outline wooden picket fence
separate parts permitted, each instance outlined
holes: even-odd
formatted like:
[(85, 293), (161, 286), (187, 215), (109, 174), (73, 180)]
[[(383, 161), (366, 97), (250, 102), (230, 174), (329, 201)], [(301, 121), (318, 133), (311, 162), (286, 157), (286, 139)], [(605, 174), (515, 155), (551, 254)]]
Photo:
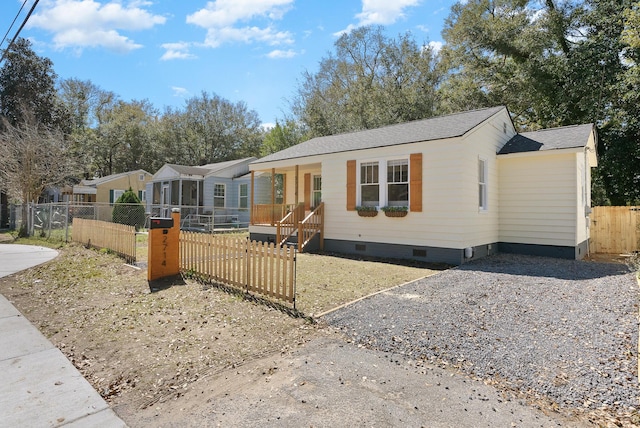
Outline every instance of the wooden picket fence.
[(136, 232), (135, 227), (131, 226), (90, 219), (74, 218), (72, 229), (72, 241), (84, 244), (84, 245), (97, 248), (106, 248), (116, 253), (125, 259), (129, 263), (135, 263), (136, 259)]
[(640, 251), (640, 207), (634, 206), (598, 206), (592, 208), (592, 212), (590, 215), (590, 251), (594, 253), (615, 254), (628, 253), (636, 251)]
[(181, 271), (195, 274), (203, 279), (228, 285), (248, 292), (252, 292), (291, 303), (295, 310), (295, 249), (290, 246), (277, 246), (273, 243), (251, 241), (245, 238), (180, 231), (180, 267)]

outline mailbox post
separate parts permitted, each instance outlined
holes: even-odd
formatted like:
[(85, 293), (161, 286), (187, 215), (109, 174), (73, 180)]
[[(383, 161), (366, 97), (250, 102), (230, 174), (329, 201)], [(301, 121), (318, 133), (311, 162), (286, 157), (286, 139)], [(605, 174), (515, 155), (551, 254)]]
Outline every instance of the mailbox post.
[(151, 281), (165, 277), (179, 275), (179, 244), (180, 222), (180, 213), (179, 209), (172, 209), (172, 218), (166, 218), (152, 217), (150, 220), (149, 237), (148, 274), (148, 280)]

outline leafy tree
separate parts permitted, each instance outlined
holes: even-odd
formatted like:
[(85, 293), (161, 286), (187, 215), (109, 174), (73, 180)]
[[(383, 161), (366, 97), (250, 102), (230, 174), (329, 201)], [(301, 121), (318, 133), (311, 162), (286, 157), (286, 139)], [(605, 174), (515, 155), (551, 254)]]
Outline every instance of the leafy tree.
[(156, 165), (158, 169), (163, 163), (172, 163), (190, 165), (202, 165), (240, 158), (259, 155), (264, 133), (257, 112), (248, 109), (244, 102), (233, 103), (217, 95), (209, 95), (206, 91), (187, 100), (183, 108), (173, 108), (167, 107), (157, 123)]
[(293, 109), (298, 118), (310, 131), (310, 136), (319, 136), (370, 128), (433, 116), (437, 105), (436, 90), (440, 78), (434, 53), (428, 45), (419, 46), (409, 34), (401, 35), (395, 40), (384, 36), (382, 27), (362, 27), (341, 36), (335, 43), (335, 52), (322, 59), (317, 73), (304, 72), (293, 103)]
[(301, 126), (292, 119), (287, 119), (283, 125), (276, 121), (276, 125), (265, 134), (264, 140), (262, 145), (261, 154), (263, 156), (279, 151), (292, 146), (298, 144), (304, 140), (305, 136)]
[[(504, 104), (508, 106), (519, 129), (523, 130), (592, 122), (598, 125), (600, 132), (600, 163), (594, 183), (604, 186), (607, 194), (601, 198), (617, 204), (632, 201), (640, 186), (640, 160), (638, 150), (637, 102), (629, 102), (639, 91), (629, 78), (631, 68), (625, 55), (635, 53), (624, 43), (625, 15), (628, 23), (634, 19), (630, 0), (590, 0), (575, 2), (516, 0), (470, 0), (453, 6), (443, 32), (446, 44), (441, 53), (443, 67), (448, 70), (448, 75), (440, 90), (443, 112)], [(633, 27), (627, 23), (627, 30)]]
[(116, 201), (113, 210), (112, 217), (112, 221), (116, 223), (134, 226), (138, 229), (144, 226), (146, 218), (144, 205), (142, 203), (131, 187), (121, 195)]
[(95, 151), (95, 161), (98, 166), (99, 173), (103, 176), (139, 169), (149, 169), (153, 165), (154, 153), (154, 136), (156, 117), (156, 113), (153, 107), (147, 100), (130, 102), (118, 101), (113, 105), (103, 106), (99, 113), (99, 124), (96, 130), (97, 136)]
[(34, 116), (36, 122), (50, 128), (60, 128), (64, 133), (68, 132), (69, 116), (57, 97), (55, 83), (57, 76), (53, 69), (53, 64), (50, 59), (40, 57), (31, 49), (31, 42), (23, 38), (18, 38), (6, 54), (5, 62), (0, 70), (0, 116), (4, 116), (10, 125), (18, 126), (26, 120), (22, 113), (28, 111), (30, 115)]
[(59, 96), (70, 116), (71, 133), (70, 137), (73, 144), (73, 155), (82, 159), (83, 173), (84, 178), (91, 178), (102, 173), (105, 169), (101, 162), (100, 149), (101, 145), (98, 141), (97, 129), (106, 118), (106, 113), (114, 107), (118, 97), (112, 92), (106, 91), (91, 82), (72, 78), (63, 80), (59, 85), (58, 90)]

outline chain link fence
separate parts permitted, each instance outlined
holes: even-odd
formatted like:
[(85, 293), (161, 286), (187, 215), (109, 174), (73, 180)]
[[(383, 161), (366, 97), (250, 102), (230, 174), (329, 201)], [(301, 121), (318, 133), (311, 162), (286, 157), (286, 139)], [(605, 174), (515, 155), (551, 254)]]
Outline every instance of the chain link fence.
[(98, 203), (88, 204), (58, 203), (43, 204), (9, 205), (8, 210), (8, 226), (10, 230), (24, 231), (29, 235), (54, 240), (69, 242), (72, 237), (72, 230), (73, 218), (79, 218), (104, 221), (134, 226), (138, 229), (144, 229), (148, 227), (148, 217), (142, 204), (102, 204)]

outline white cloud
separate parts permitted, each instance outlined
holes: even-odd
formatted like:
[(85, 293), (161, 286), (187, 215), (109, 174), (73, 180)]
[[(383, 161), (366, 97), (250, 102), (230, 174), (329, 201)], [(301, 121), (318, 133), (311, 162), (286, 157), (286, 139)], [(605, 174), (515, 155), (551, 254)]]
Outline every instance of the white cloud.
[(176, 97), (182, 98), (186, 98), (190, 95), (189, 91), (185, 88), (181, 87), (173, 86), (171, 88), (173, 92), (173, 96)]
[(429, 45), (432, 49), (434, 53), (434, 54), (438, 54), (442, 48), (443, 46), (443, 42), (439, 41), (432, 41), (428, 43)]
[(298, 53), (293, 50), (285, 50), (287, 51), (279, 50), (274, 50), (272, 51), (266, 55), (268, 58), (275, 59), (285, 59), (292, 58), (298, 55)]
[(103, 4), (93, 0), (49, 0), (40, 3), (40, 11), (31, 16), (28, 26), (39, 28), (54, 34), (53, 41), (57, 49), (72, 48), (80, 50), (87, 47), (102, 47), (118, 52), (127, 52), (143, 47), (119, 32), (123, 31), (142, 31), (165, 23), (166, 17), (155, 15), (144, 9), (151, 4), (146, 1), (134, 1), (125, 5), (118, 1), (111, 1)]
[(405, 15), (404, 10), (410, 7), (417, 6), (420, 1), (418, 0), (397, 0), (393, 1), (383, 0), (363, 0), (363, 11), (355, 17), (359, 20), (359, 25), (361, 26), (373, 24), (380, 24), (384, 25), (391, 24), (404, 17)]
[(419, 5), (421, 0), (397, 0), (393, 1), (385, 0), (362, 0), (362, 12), (354, 17), (359, 21), (355, 24), (351, 24), (345, 29), (333, 34), (339, 36), (361, 26), (372, 25), (387, 25), (395, 23), (396, 21), (405, 17), (405, 9)]
[(282, 19), (284, 15), (293, 5), (294, 0), (217, 0), (207, 2), (206, 7), (186, 17), (186, 22), (207, 29), (207, 35), (204, 44), (209, 47), (216, 47), (229, 42), (240, 42), (247, 43), (259, 42), (271, 45), (293, 44), (293, 35), (287, 31), (280, 31), (274, 28), (273, 22)]
[(161, 46), (167, 51), (162, 55), (161, 60), (187, 59), (194, 59), (198, 57), (188, 51), (190, 50), (191, 44), (184, 42), (179, 42), (175, 43), (166, 43)]

